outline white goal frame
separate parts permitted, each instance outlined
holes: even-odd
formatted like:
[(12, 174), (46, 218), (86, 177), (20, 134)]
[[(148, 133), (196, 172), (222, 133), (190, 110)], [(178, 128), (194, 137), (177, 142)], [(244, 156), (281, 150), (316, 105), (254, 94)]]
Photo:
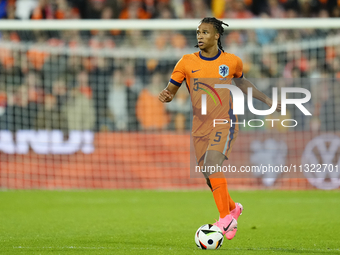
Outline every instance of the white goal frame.
[[(0, 30), (113, 30), (117, 29), (126, 30), (191, 30), (201, 21), (198, 19), (172, 19), (168, 20), (160, 19), (152, 19), (150, 20), (2, 20), (0, 23)], [(340, 29), (340, 18), (298, 18), (296, 19), (224, 19), (223, 21), (229, 25), (228, 30), (238, 30), (267, 29)]]

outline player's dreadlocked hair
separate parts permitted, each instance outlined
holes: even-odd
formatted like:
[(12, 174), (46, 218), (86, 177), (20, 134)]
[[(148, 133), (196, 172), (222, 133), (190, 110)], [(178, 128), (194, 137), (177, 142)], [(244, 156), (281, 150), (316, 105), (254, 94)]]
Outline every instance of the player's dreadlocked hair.
[[(222, 25), (224, 25), (229, 26), (229, 25), (220, 20), (219, 20), (214, 17), (205, 17), (207, 18), (203, 18), (200, 23), (205, 23), (212, 24), (214, 27), (217, 33), (221, 35), (220, 36), (218, 40), (218, 48), (221, 49), (222, 52), (224, 52), (221, 42), (221, 38), (224, 32), (224, 29)], [(197, 47), (198, 47), (198, 45), (194, 46)]]

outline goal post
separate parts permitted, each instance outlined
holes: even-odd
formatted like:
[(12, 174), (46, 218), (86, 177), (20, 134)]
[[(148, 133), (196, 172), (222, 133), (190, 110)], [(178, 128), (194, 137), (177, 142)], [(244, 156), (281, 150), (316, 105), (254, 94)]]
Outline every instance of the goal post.
[[(185, 85), (181, 87), (172, 103), (162, 105), (158, 100), (158, 94), (167, 84), (174, 66), (182, 56), (196, 51), (196, 29), (200, 21), (195, 19), (185, 20), (47, 20), (34, 21), (7, 20), (0, 23), (0, 188), (41, 189), (77, 188), (150, 189), (194, 189), (207, 187), (202, 175), (193, 174), (195, 163), (190, 133), (191, 119), (190, 96)], [(273, 86), (279, 89), (286, 87), (303, 88), (311, 92), (311, 100), (304, 105), (313, 116), (304, 116), (297, 107), (289, 106), (287, 116), (274, 115), (266, 117), (253, 115), (246, 106), (245, 116), (239, 116), (240, 130), (230, 157), (224, 166), (247, 167), (251, 169), (261, 169), (261, 173), (248, 172), (245, 176), (229, 175), (229, 187), (236, 189), (255, 189), (270, 186), (281, 189), (335, 189), (340, 187), (339, 153), (340, 139), (338, 128), (340, 121), (340, 91), (337, 85), (340, 78), (340, 19), (274, 19), (222, 20), (228, 24), (221, 41), (225, 51), (235, 54), (242, 59), (244, 76), (253, 82), (261, 91), (272, 97)], [(265, 173), (268, 168), (282, 165), (292, 172)], [(286, 118), (295, 120), (300, 124), (293, 128), (285, 128)], [(255, 109), (265, 110), (265, 105), (253, 100)], [(305, 170), (305, 166), (323, 169), (321, 173)], [(291, 99), (299, 99), (302, 95), (293, 95)], [(279, 119), (275, 123), (266, 119)]]
[[(200, 21), (200, 19), (180, 19), (158, 20), (135, 20), (57, 20), (5, 20), (0, 23), (0, 29), (3, 30), (95, 30), (109, 30), (113, 29), (132, 30), (192, 30), (196, 28)], [(228, 30), (240, 30), (263, 29), (338, 29), (340, 26), (340, 18), (294, 18), (290, 19), (224, 19), (223, 21), (229, 25)]]

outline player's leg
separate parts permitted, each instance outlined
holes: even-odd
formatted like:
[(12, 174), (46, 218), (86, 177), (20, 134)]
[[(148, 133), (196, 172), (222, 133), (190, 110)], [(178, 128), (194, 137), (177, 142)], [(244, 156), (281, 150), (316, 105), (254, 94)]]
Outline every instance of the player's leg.
[[(205, 153), (205, 164), (208, 165), (212, 164), (214, 166), (219, 165), (221, 167), (225, 159), (228, 159), (232, 149), (232, 147), (237, 137), (238, 132), (234, 128), (230, 128), (230, 126), (225, 126), (221, 127), (218, 127), (213, 130), (212, 131), (209, 136), (209, 142), (207, 148), (207, 153)], [(229, 204), (229, 209), (230, 211), (235, 209), (235, 203), (230, 196), (229, 192), (227, 192), (228, 197), (226, 200)], [(226, 180), (223, 175), (222, 178)]]
[[(230, 198), (227, 187), (227, 182), (223, 172), (219, 172), (206, 172), (205, 177), (209, 180), (217, 208), (218, 208), (221, 218), (223, 218), (230, 213), (229, 202), (229, 198)], [(204, 169), (210, 169), (213, 171), (214, 167), (218, 166), (222, 166), (224, 159), (225, 161), (225, 156), (221, 152), (212, 150), (208, 150), (205, 154), (204, 163)]]
[[(198, 161), (198, 166), (202, 167), (205, 165), (214, 164), (214, 162), (216, 162), (220, 165), (222, 165), (225, 158), (225, 156), (217, 151), (211, 151), (210, 153), (209, 151), (209, 156), (205, 157), (207, 153), (205, 151)], [(230, 196), (229, 192), (227, 191), (227, 196), (228, 196), (223, 203), (229, 203), (229, 210), (231, 211), (235, 209), (235, 203)], [(213, 188), (209, 177), (210, 173), (202, 172), (206, 180), (206, 182), (208, 186), (213, 193), (214, 195)], [(223, 178), (222, 182), (226, 181), (225, 189), (227, 190), (227, 181), (223, 175), (219, 177)], [(219, 205), (219, 203), (216, 203), (218, 208), (222, 208)], [(198, 148), (197, 150), (196, 148), (196, 153), (199, 152)], [(216, 198), (220, 195), (216, 194)], [(199, 140), (202, 142), (203, 138)], [(219, 209), (219, 211), (222, 210), (223, 212), (223, 209)], [(219, 176), (215, 176), (216, 179)], [(197, 140), (196, 138), (196, 142), (197, 144)], [(207, 144), (206, 140), (205, 143)], [(204, 146), (207, 147), (207, 145)]]
[[(207, 173), (203, 172), (203, 174), (206, 180), (206, 182), (211, 191), (213, 192), (213, 190), (209, 176), (209, 173)], [(235, 209), (235, 203), (230, 196), (229, 192), (228, 192), (229, 208), (230, 212), (231, 211)], [(204, 159), (205, 157), (202, 157), (200, 161), (198, 162), (198, 166), (202, 167), (203, 165), (204, 167)], [(205, 154), (203, 155), (205, 156)]]
[[(243, 206), (239, 203), (235, 203), (229, 196), (229, 201), (230, 213), (234, 219), (238, 220), (238, 217), (242, 214), (243, 208)], [(233, 139), (229, 139), (228, 141), (230, 142), (227, 142), (223, 152), (227, 159), (229, 158), (231, 151), (233, 145), (237, 136), (237, 132), (234, 132), (233, 135)], [(230, 240), (233, 239), (237, 231), (237, 228), (233, 228), (235, 229), (226, 233), (226, 238)]]
[[(238, 217), (242, 214), (243, 208), (243, 206), (239, 203), (235, 203), (231, 198), (229, 194), (229, 203), (230, 213), (231, 215), (234, 219), (238, 220)], [(235, 142), (238, 132), (236, 131), (234, 131), (232, 135), (229, 134), (231, 133), (230, 131), (228, 136), (229, 138), (225, 144), (224, 148), (223, 153), (226, 157), (227, 160), (230, 156), (230, 155), (233, 145)], [(233, 228), (235, 229), (226, 233), (226, 238), (230, 240), (233, 239), (237, 231), (237, 228)]]
[[(234, 212), (236, 207), (236, 204), (232, 199), (229, 192), (228, 192), (229, 208), (230, 212)], [(212, 192), (213, 190), (209, 177), (206, 177), (205, 175), (206, 181), (206, 182), (208, 186), (211, 190)], [(199, 166), (203, 166), (204, 163), (202, 162), (203, 163)]]
[(205, 169), (209, 169), (214, 172), (206, 172), (206, 177), (208, 177), (211, 187), (213, 195), (215, 202), (220, 214), (219, 219), (215, 224), (221, 229), (224, 234), (232, 230), (237, 227), (237, 222), (230, 213), (229, 203), (230, 197), (227, 186), (227, 181), (223, 173), (223, 172), (214, 171), (215, 169), (211, 168), (217, 166), (221, 167), (225, 159), (225, 155), (218, 151), (214, 150), (209, 150), (205, 152), (204, 165)]
[[(223, 135), (225, 132), (225, 130), (229, 131), (229, 129), (226, 129), (221, 132), (218, 131), (217, 135), (222, 135), (223, 138), (217, 140), (220, 142), (220, 146), (215, 146), (213, 150), (206, 150), (209, 146), (212, 141), (210, 140), (215, 140), (214, 144), (216, 141), (215, 137), (210, 136), (200, 137), (194, 137), (193, 141), (194, 143), (196, 158), (199, 159), (197, 163), (199, 167), (206, 166), (215, 166), (217, 165), (222, 166), (223, 162), (226, 158), (223, 152), (230, 152), (228, 149), (232, 143), (229, 143), (227, 147), (228, 140), (233, 140), (227, 138), (229, 132)], [(222, 216), (226, 214), (224, 211), (225, 209), (229, 215), (231, 210), (235, 209), (235, 203), (231, 198), (228, 191), (226, 179), (223, 174), (213, 175), (210, 176), (210, 172), (202, 172), (206, 178), (207, 184), (213, 193), (214, 198), (218, 209), (222, 212)], [(227, 208), (229, 205), (229, 214)], [(222, 222), (226, 222), (225, 218)], [(211, 179), (216, 179), (216, 181), (214, 180), (211, 181)], [(223, 226), (220, 227), (223, 229)], [(218, 188), (216, 187), (221, 186)], [(228, 220), (231, 221), (231, 219)], [(228, 224), (225, 225), (228, 226)]]

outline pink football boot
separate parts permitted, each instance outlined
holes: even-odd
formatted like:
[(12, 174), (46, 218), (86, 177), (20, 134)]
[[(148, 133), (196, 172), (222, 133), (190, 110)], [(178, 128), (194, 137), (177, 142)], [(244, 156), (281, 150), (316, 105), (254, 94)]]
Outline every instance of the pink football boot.
[(214, 225), (220, 228), (223, 234), (224, 235), (230, 232), (236, 228), (237, 228), (237, 220), (233, 218), (234, 217), (230, 214), (223, 218), (219, 218), (219, 219)]
[[(233, 218), (237, 220), (240, 215), (241, 215), (243, 210), (243, 206), (239, 203), (235, 203), (235, 209), (233, 209), (230, 213), (230, 214)], [(234, 237), (237, 231), (237, 227), (236, 227), (231, 231), (229, 231), (225, 234), (227, 239), (230, 240)]]

